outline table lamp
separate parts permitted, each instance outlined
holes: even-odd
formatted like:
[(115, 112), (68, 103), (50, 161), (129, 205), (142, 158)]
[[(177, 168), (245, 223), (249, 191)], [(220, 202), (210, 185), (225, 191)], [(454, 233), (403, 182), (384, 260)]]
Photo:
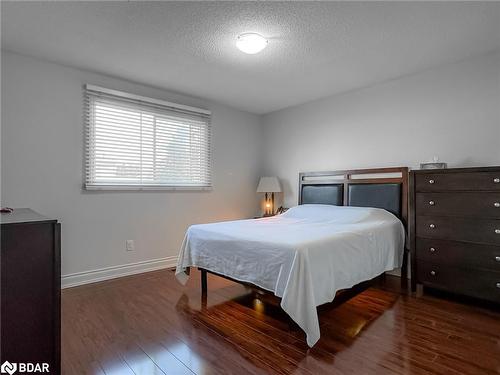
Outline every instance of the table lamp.
[[(282, 192), (280, 181), (277, 177), (261, 177), (257, 189), (257, 193), (265, 193), (265, 206), (266, 208), (264, 216), (270, 216), (274, 215), (274, 193), (278, 192)], [(268, 198), (270, 194), (270, 199)]]

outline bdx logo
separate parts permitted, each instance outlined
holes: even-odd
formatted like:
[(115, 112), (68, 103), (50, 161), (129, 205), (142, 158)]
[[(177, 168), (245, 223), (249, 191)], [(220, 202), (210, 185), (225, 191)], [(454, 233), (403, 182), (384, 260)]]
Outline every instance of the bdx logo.
[(21, 373), (49, 373), (49, 363), (43, 363), (42, 364), (36, 363), (12, 363), (5, 361), (0, 367), (0, 371), (2, 374), (6, 373), (12, 375), (18, 371)]

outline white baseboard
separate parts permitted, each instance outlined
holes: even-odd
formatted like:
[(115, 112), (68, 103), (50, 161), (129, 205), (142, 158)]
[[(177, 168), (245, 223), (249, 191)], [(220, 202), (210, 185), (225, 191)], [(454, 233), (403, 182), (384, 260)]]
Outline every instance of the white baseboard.
[(115, 266), (81, 272), (61, 276), (61, 286), (63, 289), (96, 282), (117, 278), (125, 276), (147, 272), (162, 269), (176, 267), (177, 255), (168, 257)]

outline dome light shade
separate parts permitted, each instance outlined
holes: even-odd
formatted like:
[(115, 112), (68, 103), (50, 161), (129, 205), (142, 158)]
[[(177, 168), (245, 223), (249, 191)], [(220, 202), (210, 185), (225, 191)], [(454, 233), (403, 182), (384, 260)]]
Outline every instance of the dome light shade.
[(268, 40), (259, 34), (255, 33), (244, 33), (237, 36), (236, 46), (243, 52), (249, 54), (255, 54), (263, 50), (268, 44)]

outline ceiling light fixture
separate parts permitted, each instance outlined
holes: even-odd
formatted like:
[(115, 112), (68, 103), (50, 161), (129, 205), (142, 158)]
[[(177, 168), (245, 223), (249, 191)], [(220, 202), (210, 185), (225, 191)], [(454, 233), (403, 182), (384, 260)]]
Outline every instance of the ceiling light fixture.
[(236, 43), (237, 48), (243, 52), (249, 54), (255, 54), (263, 50), (267, 46), (268, 42), (262, 35), (255, 33), (245, 33), (238, 35)]

